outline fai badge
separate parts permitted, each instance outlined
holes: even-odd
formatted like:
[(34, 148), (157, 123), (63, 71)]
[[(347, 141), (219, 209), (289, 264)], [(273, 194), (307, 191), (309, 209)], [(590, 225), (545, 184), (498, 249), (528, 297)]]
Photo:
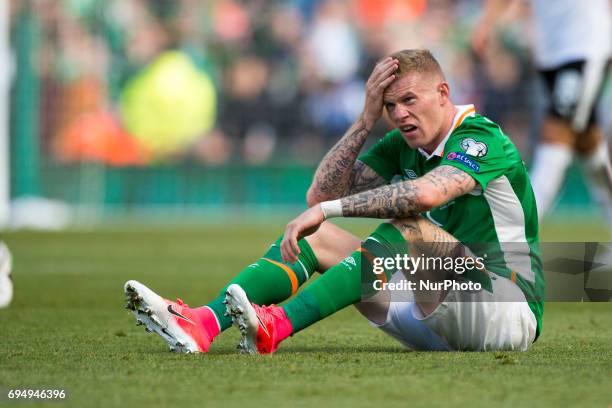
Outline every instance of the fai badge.
[(478, 142), (471, 138), (466, 138), (461, 141), (460, 146), (466, 153), (468, 155), (475, 157), (483, 157), (488, 153), (488, 148), (486, 144), (482, 142)]

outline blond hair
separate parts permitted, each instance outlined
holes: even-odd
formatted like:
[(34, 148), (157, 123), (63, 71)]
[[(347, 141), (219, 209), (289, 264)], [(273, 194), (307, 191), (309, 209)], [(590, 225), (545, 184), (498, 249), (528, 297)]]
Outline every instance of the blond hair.
[(408, 50), (404, 50), (398, 51), (390, 55), (392, 57), (399, 61), (399, 67), (395, 73), (397, 77), (401, 77), (409, 73), (413, 72), (429, 74), (435, 74), (439, 75), (441, 79), (445, 78), (444, 74), (438, 62), (428, 49), (410, 49)]

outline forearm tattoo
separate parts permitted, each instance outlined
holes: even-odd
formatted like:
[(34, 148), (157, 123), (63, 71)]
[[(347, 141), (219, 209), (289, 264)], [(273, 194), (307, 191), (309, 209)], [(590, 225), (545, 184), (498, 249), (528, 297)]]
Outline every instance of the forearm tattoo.
[(346, 197), (341, 200), (343, 213), (344, 217), (389, 218), (402, 218), (411, 216), (417, 214), (421, 211), (418, 198), (420, 189), (419, 184), (411, 181), (403, 182), (377, 188)]
[(369, 132), (361, 118), (353, 125), (341, 139), (324, 157), (316, 171), (311, 189), (319, 199), (321, 201), (340, 198), (345, 194), (348, 189), (351, 176), (353, 172), (353, 167), (360, 151), (369, 133)]
[(366, 191), (346, 197), (341, 200), (344, 217), (391, 218), (404, 218), (412, 216), (443, 204), (472, 190), (476, 182), (470, 175), (452, 166), (439, 166), (418, 179), (401, 182)]

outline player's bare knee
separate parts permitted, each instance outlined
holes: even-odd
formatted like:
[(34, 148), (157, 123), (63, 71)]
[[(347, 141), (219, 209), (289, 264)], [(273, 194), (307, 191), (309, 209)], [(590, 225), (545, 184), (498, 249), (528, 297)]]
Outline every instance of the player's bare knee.
[(347, 231), (329, 222), (323, 222), (319, 228), (315, 233), (310, 235), (305, 238), (317, 258), (319, 265), (319, 272), (323, 272), (333, 265), (338, 263), (360, 246), (360, 239)]
[(331, 230), (328, 226), (329, 222), (323, 222), (317, 230), (312, 234), (305, 237), (305, 239), (311, 247), (317, 246), (321, 241), (325, 239), (325, 236), (331, 234)]
[(410, 217), (398, 219), (394, 219), (389, 222), (399, 230), (403, 237), (407, 242), (415, 242), (423, 240), (421, 229), (423, 225), (423, 222), (427, 222), (424, 218), (420, 216), (413, 216), (415, 217)]
[(454, 242), (457, 240), (441, 228), (422, 216), (415, 216), (406, 218), (392, 220), (389, 222), (398, 229), (406, 241), (411, 243), (424, 242), (435, 242), (441, 240)]

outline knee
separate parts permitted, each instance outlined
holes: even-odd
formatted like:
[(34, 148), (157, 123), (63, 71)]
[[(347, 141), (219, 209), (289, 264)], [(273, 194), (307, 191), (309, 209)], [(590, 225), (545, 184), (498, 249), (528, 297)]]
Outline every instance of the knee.
[(324, 244), (325, 241), (329, 239), (329, 236), (333, 234), (332, 230), (329, 222), (323, 222), (317, 230), (312, 234), (304, 238), (308, 242), (310, 246), (314, 248)]
[(422, 240), (422, 228), (428, 221), (421, 216), (414, 216), (410, 217), (398, 219), (394, 219), (389, 222), (392, 225), (399, 231), (407, 242), (414, 242)]
[(316, 257), (319, 265), (319, 271), (322, 272), (334, 265), (338, 263), (352, 253), (355, 249), (359, 248), (361, 242), (359, 238), (353, 235), (330, 222), (323, 222), (318, 230), (313, 234), (305, 238)]

